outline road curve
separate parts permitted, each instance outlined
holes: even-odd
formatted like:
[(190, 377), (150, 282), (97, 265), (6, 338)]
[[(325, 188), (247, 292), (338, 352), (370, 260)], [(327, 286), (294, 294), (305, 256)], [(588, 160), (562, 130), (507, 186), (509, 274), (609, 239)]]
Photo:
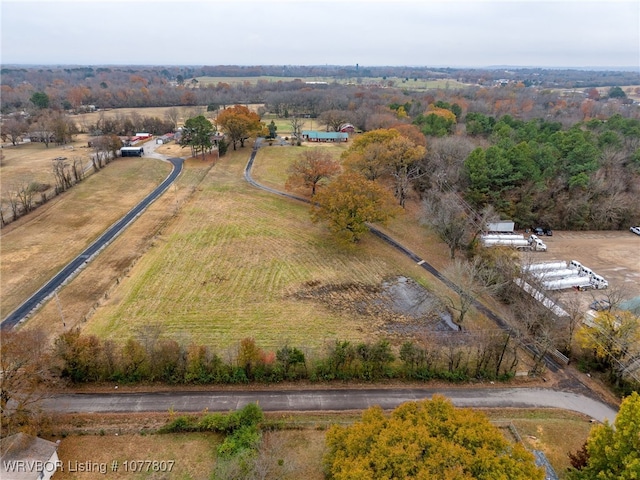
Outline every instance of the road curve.
[[(400, 243), (371, 224), (367, 224), (370, 232), (392, 247), (396, 249), (415, 262), (417, 265), (426, 270), (452, 290), (461, 295), (466, 295), (457, 285), (448, 279), (427, 261), (421, 258), (415, 253)], [(306, 203), (311, 204), (310, 200), (302, 197), (284, 192), (261, 184), (252, 177), (251, 173), (257, 152), (261, 145), (260, 139), (257, 139), (244, 171), (244, 177), (247, 182), (255, 187), (274, 194)], [(505, 320), (473, 297), (471, 301), (474, 307), (496, 323), (499, 327), (517, 339), (517, 335)], [(546, 367), (552, 372), (556, 372), (561, 369), (561, 365), (557, 362), (548, 353), (542, 357)], [(535, 346), (522, 343), (521, 346), (535, 357), (540, 353)]]
[(110, 227), (97, 239), (16, 309), (7, 316), (0, 324), (0, 329), (10, 329), (26, 319), (33, 312), (49, 298), (63, 285), (76, 275), (103, 249), (121, 233), (152, 203), (165, 191), (182, 172), (183, 164), (183, 158), (170, 158), (166, 160), (173, 164), (173, 169), (163, 182), (123, 217)]
[(338, 411), (361, 410), (377, 404), (385, 409), (391, 409), (405, 402), (430, 398), (436, 394), (444, 395), (459, 407), (490, 408), (557, 408), (581, 413), (601, 422), (615, 420), (617, 410), (608, 405), (588, 397), (570, 392), (538, 388), (457, 388), (445, 389), (425, 388), (371, 389), (284, 390), (169, 392), (92, 394), (57, 394), (43, 400), (42, 406), (44, 410), (62, 413), (128, 413), (173, 411), (180, 412), (225, 411), (235, 410), (255, 401), (266, 411)]

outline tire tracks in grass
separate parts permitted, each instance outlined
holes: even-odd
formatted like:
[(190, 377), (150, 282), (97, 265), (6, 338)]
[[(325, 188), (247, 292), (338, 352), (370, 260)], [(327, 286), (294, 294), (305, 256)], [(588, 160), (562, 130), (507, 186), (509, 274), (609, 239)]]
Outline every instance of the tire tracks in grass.
[[(369, 231), (387, 244), (399, 251), (444, 284), (448, 288), (459, 295), (465, 295), (461, 288), (447, 278), (439, 271), (424, 259), (399, 242), (383, 232), (371, 224), (367, 224)], [(261, 145), (261, 139), (257, 139), (252, 150), (251, 154), (244, 171), (244, 178), (250, 185), (267, 192), (311, 205), (312, 203), (309, 199), (275, 189), (261, 184), (252, 178), (251, 171), (255, 161), (255, 157)], [(498, 326), (514, 338), (518, 338), (517, 332), (512, 329), (507, 322), (477, 299), (472, 298), (472, 303), (475, 308), (497, 324)], [(551, 371), (555, 373), (562, 369), (561, 365), (557, 362), (549, 355), (545, 354), (543, 358), (546, 367)], [(530, 344), (520, 341), (520, 346), (535, 357), (541, 354), (536, 347)]]

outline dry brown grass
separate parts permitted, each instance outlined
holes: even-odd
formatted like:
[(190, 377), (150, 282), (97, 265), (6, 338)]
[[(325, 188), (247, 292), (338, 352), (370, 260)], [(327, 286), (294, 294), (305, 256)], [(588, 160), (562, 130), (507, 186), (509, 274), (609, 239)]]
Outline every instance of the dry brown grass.
[(167, 113), (170, 109), (177, 108), (179, 114), (178, 125), (183, 124), (186, 119), (202, 114), (207, 114), (206, 110), (206, 106), (193, 106), (189, 107), (157, 107), (137, 108), (133, 107), (129, 108), (120, 108), (80, 114), (74, 115), (71, 117), (82, 131), (87, 130), (90, 125), (95, 125), (98, 120), (102, 117), (110, 119), (119, 118), (125, 118), (133, 114), (143, 117), (156, 117), (162, 119), (166, 119)]
[[(64, 466), (77, 461), (107, 462), (110, 468), (114, 459), (118, 460), (121, 468), (125, 459), (177, 460), (172, 475), (168, 477), (134, 475), (130, 473), (127, 478), (208, 478), (215, 462), (215, 449), (221, 440), (221, 436), (206, 434), (148, 434), (169, 419), (168, 413), (140, 415), (68, 415), (58, 418), (60, 424), (52, 439), (59, 438), (62, 430), (67, 436), (62, 439), (59, 454)], [(318, 412), (297, 414), (266, 413), (267, 421), (289, 425), (289, 429), (264, 433), (263, 446), (266, 458), (281, 464), (282, 468), (275, 468), (282, 476), (267, 476), (271, 478), (321, 480), (326, 428), (333, 423), (350, 424), (362, 417), (359, 413)], [(512, 422), (527, 448), (543, 451), (560, 477), (564, 478), (569, 464), (567, 454), (578, 450), (586, 439), (591, 428), (588, 418), (576, 413), (553, 409), (485, 409), (484, 413), (499, 426)], [(73, 476), (66, 472), (55, 478), (96, 478), (78, 473)], [(111, 471), (108, 475), (125, 476), (120, 468), (116, 474)], [(506, 429), (502, 431), (513, 441), (512, 434)]]
[(159, 324), (167, 334), (187, 342), (193, 340), (222, 349), (232, 347), (242, 338), (253, 337), (265, 348), (281, 346), (284, 342), (314, 348), (338, 337), (356, 340), (375, 338), (377, 327), (370, 318), (344, 315), (317, 304), (297, 300), (291, 296), (309, 282), (379, 284), (386, 276), (403, 274), (408, 266), (403, 256), (382, 247), (379, 241), (369, 237), (357, 251), (341, 251), (328, 237), (324, 227), (310, 223), (307, 206), (254, 189), (242, 181), (242, 172), (250, 151), (246, 148), (222, 158), (200, 185), (198, 191), (148, 253), (141, 259), (87, 324), (86, 331), (110, 338), (123, 339), (145, 324)]
[(1, 233), (2, 248), (0, 252), (0, 283), (2, 294), (2, 314), (3, 318), (43, 284), (101, 234), (108, 227), (120, 218), (165, 178), (170, 170), (170, 165), (156, 160), (142, 158), (134, 161), (122, 159), (115, 161), (98, 173), (91, 176), (65, 193), (4, 228)]
[(80, 160), (85, 166), (90, 160), (91, 149), (87, 147), (87, 135), (77, 135), (72, 143), (64, 146), (57, 146), (51, 143), (48, 149), (44, 143), (26, 143), (13, 146), (9, 144), (4, 146), (2, 150), (3, 157), (0, 169), (0, 188), (3, 193), (10, 191), (13, 185), (34, 182), (55, 185), (55, 179), (52, 172), (52, 160), (58, 157), (66, 157), (71, 162), (75, 159)]
[[(195, 433), (188, 434), (154, 435), (100, 435), (77, 437), (68, 437), (62, 440), (58, 452), (64, 470), (55, 474), (55, 480), (75, 479), (76, 480), (101, 478), (101, 477), (129, 479), (162, 479), (169, 478), (200, 479), (204, 480), (209, 479), (215, 463), (215, 449), (222, 437), (217, 434)], [(125, 462), (146, 460), (172, 462), (171, 473), (153, 472), (153, 470), (133, 473), (125, 468)], [(77, 469), (76, 462), (82, 464), (88, 462), (95, 464), (106, 464), (107, 472), (102, 475), (100, 471), (86, 472), (70, 472), (69, 467)], [(113, 461), (118, 461), (117, 472), (113, 468)]]

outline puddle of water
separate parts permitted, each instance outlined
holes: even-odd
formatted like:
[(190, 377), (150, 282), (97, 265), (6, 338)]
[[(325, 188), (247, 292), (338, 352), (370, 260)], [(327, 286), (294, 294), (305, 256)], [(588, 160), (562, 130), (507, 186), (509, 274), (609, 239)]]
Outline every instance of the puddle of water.
[(424, 319), (428, 317), (432, 317), (435, 310), (440, 320), (439, 322), (428, 321), (429, 329), (441, 331), (443, 330), (458, 331), (461, 329), (453, 321), (450, 313), (443, 309), (437, 297), (413, 280), (403, 276), (391, 280), (383, 282), (382, 287), (384, 297), (389, 299), (388, 308), (397, 313), (402, 314), (417, 319)]

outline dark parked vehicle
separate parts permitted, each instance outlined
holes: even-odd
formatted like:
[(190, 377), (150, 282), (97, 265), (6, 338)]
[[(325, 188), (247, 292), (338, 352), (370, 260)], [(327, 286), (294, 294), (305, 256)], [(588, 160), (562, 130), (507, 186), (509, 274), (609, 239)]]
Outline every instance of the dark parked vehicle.
[(539, 226), (537, 227), (532, 228), (533, 233), (536, 235), (541, 236), (545, 235), (548, 236), (552, 236), (553, 234), (552, 230), (549, 228), (544, 228)]
[(610, 302), (606, 300), (602, 299), (601, 300), (597, 300), (593, 302), (590, 304), (590, 308), (597, 311), (610, 310), (611, 306)]

